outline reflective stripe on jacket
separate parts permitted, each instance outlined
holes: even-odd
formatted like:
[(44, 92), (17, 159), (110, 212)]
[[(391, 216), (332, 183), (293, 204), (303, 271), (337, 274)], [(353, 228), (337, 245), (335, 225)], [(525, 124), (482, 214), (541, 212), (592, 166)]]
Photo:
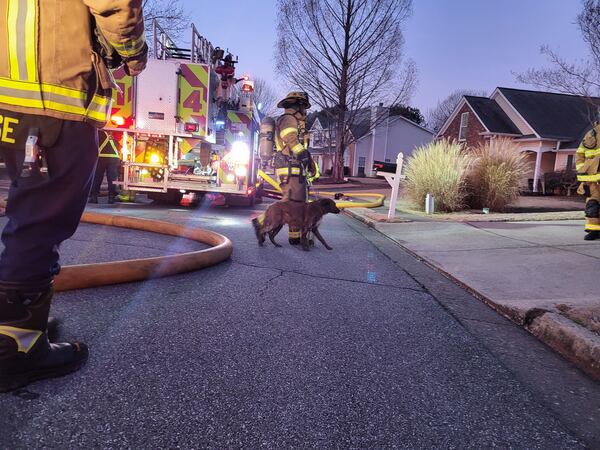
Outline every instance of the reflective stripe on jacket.
[(306, 147), (299, 141), (304, 138), (301, 136), (302, 124), (292, 114), (286, 113), (277, 119), (275, 138), (275, 142), (277, 150), (282, 152), (287, 155), (299, 155)]
[(23, 113), (55, 117), (61, 119), (90, 122), (101, 127), (107, 120), (111, 105), (111, 76), (103, 60), (94, 52), (92, 22), (94, 17), (97, 27), (118, 53), (127, 58), (145, 51), (141, 5), (142, 0), (7, 0), (0, 2), (0, 108)]
[(577, 180), (581, 182), (600, 182), (600, 135), (597, 134), (600, 130), (600, 126), (598, 124), (585, 135), (577, 150), (575, 164), (576, 162)]
[(116, 144), (113, 137), (105, 131), (101, 130), (98, 134), (99, 138), (99, 157), (114, 158), (120, 158), (119, 152)]

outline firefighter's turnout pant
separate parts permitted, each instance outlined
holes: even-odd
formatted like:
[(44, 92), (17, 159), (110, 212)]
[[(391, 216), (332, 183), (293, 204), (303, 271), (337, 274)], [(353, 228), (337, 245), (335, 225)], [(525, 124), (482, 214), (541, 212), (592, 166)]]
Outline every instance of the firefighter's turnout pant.
[(120, 161), (118, 158), (110, 157), (99, 157), (93, 180), (90, 196), (98, 196), (103, 179), (105, 175), (107, 180), (109, 197), (115, 197), (117, 194), (117, 185), (113, 183), (118, 180)]
[(586, 182), (589, 191), (585, 193), (589, 195), (586, 200), (585, 212), (586, 220), (585, 231), (600, 231), (600, 183)]
[[(283, 200), (305, 203), (308, 199), (308, 186), (303, 167), (301, 162), (294, 158), (290, 158), (280, 153), (274, 158), (274, 166), (277, 178), (281, 187), (283, 196)], [(294, 227), (288, 227), (288, 239), (291, 244), (299, 244), (301, 239), (302, 230)]]
[[(6, 210), (8, 221), (2, 233), (1, 238), (5, 248), (0, 257), (0, 280), (4, 282), (35, 282), (49, 279), (60, 271), (58, 247), (61, 243), (73, 235), (78, 225), (86, 204), (96, 163), (98, 159), (97, 129), (85, 122), (65, 121), (56, 121), (48, 133), (56, 135), (51, 139), (44, 139), (45, 129), (41, 127), (41, 139), (44, 161), (48, 172), (38, 171), (27, 173), (23, 172), (24, 152), (28, 131), (18, 127), (27, 127), (28, 115), (21, 115), (12, 122), (10, 132), (1, 135), (10, 140), (0, 140), (0, 154), (3, 158), (11, 181)], [(14, 113), (0, 111), (5, 120)], [(42, 118), (50, 121), (54, 119)]]

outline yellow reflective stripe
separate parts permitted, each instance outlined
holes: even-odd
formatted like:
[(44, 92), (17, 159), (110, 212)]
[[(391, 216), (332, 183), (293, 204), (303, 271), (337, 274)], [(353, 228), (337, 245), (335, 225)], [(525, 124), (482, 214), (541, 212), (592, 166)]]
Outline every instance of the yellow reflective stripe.
[(298, 129), (295, 127), (289, 127), (280, 131), (280, 135), (282, 139), (283, 138), (288, 135), (294, 133), (298, 134)]
[[(100, 157), (111, 158), (119, 158), (118, 150), (112, 138), (107, 134), (105, 139), (99, 147), (99, 155)], [(111, 149), (112, 147), (112, 152), (106, 153), (102, 153), (108, 144), (110, 144)]]
[(25, 22), (25, 60), (27, 68), (27, 80), (32, 81), (37, 81), (37, 0), (27, 0), (27, 12)]
[(585, 157), (588, 158), (594, 157), (600, 155), (600, 148), (596, 148), (598, 149), (586, 150), (585, 153)]
[(586, 152), (587, 149), (585, 147), (581, 146), (579, 146), (577, 150), (577, 154), (578, 153), (582, 154)]
[(576, 170), (580, 170), (584, 165), (586, 163), (578, 163), (580, 164), (576, 164)]
[(8, 46), (8, 53), (10, 72), (10, 77), (14, 79), (19, 79), (18, 50), (18, 41), (19, 35), (17, 31), (18, 12), (19, 6), (19, 0), (9, 0), (7, 6), (7, 26), (8, 36), (7, 40)]
[(288, 237), (291, 238), (301, 238), (301, 234), (302, 235), (301, 231), (289, 231), (288, 233)]
[(600, 231), (600, 225), (596, 224), (586, 223), (585, 228), (586, 231)]
[(314, 175), (311, 176), (307, 179), (311, 182), (319, 178), (320, 178), (320, 170), (318, 165), (316, 161), (314, 163), (315, 169), (315, 171)]
[(18, 351), (24, 353), (28, 353), (33, 347), (43, 332), (36, 330), (31, 330), (18, 328), (7, 326), (0, 326), (0, 334), (7, 336), (11, 338), (17, 343)]
[(285, 176), (289, 174), (294, 175), (300, 175), (301, 172), (299, 167), (291, 167), (291, 171), (289, 173), (287, 167), (283, 167), (285, 168), (280, 168), (276, 169), (276, 175), (279, 176), (283, 175)]
[(35, 81), (37, 80), (37, 0), (8, 0), (7, 22), (8, 34), (7, 43), (8, 41), (9, 72), (12, 79)]
[(111, 108), (112, 99), (97, 94), (93, 96), (88, 106), (85, 105), (87, 94), (79, 90), (43, 83), (41, 84), (0, 78), (0, 101), (20, 106), (43, 109), (48, 109), (86, 117), (101, 122), (105, 122)]
[(140, 53), (143, 48), (145, 41), (145, 37), (143, 33), (137, 38), (133, 38), (121, 43), (109, 42), (112, 47), (123, 57), (131, 57), (135, 56)]
[(303, 151), (304, 151), (304, 146), (301, 144), (299, 143), (292, 147), (292, 149), (293, 153), (297, 154)]
[(600, 174), (594, 174), (592, 175), (577, 175), (577, 180), (581, 182), (596, 182), (600, 181)]

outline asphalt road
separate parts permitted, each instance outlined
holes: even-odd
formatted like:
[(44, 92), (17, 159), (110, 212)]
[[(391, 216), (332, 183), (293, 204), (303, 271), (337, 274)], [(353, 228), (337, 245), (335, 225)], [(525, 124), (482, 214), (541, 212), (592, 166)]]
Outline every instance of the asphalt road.
[[(77, 338), (91, 345), (91, 359), (82, 371), (66, 378), (40, 382), (15, 395), (0, 395), (0, 448), (332, 448), (581, 448), (599, 446), (592, 429), (598, 416), (581, 429), (562, 416), (480, 338), (407, 267), (421, 264), (411, 258), (404, 263), (388, 255), (392, 243), (367, 239), (367, 231), (343, 216), (326, 216), (321, 232), (334, 250), (329, 252), (320, 245), (308, 253), (287, 245), (284, 232), (278, 237), (284, 248), (258, 247), (250, 225), (250, 211), (243, 209), (173, 209), (138, 205), (118, 208), (117, 213), (164, 219), (217, 230), (234, 240), (232, 260), (204, 271), (145, 282), (58, 294), (52, 312), (63, 319), (62, 338)], [(63, 248), (64, 264), (156, 255), (198, 247), (188, 241), (85, 224)], [(598, 387), (530, 340), (547, 371), (561, 371), (590, 391)], [(440, 287), (449, 282), (422, 266), (423, 277)], [(462, 292), (451, 298), (477, 302)]]

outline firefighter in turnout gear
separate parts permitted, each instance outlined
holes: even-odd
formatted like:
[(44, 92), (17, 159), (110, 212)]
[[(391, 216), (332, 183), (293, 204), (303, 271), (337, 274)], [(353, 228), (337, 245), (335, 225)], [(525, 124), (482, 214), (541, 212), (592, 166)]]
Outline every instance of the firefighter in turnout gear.
[[(306, 132), (306, 110), (311, 107), (308, 96), (305, 92), (291, 92), (283, 100), (279, 102), (277, 106), (284, 109), (284, 114), (279, 117), (276, 122), (274, 137), (276, 152), (272, 162), (275, 169), (276, 178), (282, 190), (284, 201), (304, 202), (308, 201), (309, 180), (316, 180), (320, 174), (316, 165), (307, 149), (308, 145), (308, 136)], [(288, 236), (290, 244), (295, 245), (300, 243), (301, 229), (290, 228)], [(253, 220), (253, 225), (258, 236), (264, 219), (262, 215)]]
[(584, 137), (578, 148), (576, 155), (576, 162), (577, 178), (581, 183), (577, 192), (587, 196), (585, 210), (586, 221), (585, 230), (587, 233), (584, 239), (589, 240), (600, 239), (600, 129), (600, 116), (593, 127)]
[(107, 67), (123, 63), (128, 74), (136, 75), (145, 68), (147, 53), (142, 16), (141, 0), (5, 0), (0, 3), (0, 152), (11, 180), (6, 209), (7, 223), (2, 233), (3, 251), (0, 257), (0, 393), (15, 390), (37, 380), (65, 375), (79, 369), (87, 360), (88, 348), (78, 342), (57, 344), (49, 342), (47, 332), (49, 311), (53, 294), (53, 278), (60, 270), (58, 247), (75, 232), (86, 204), (98, 155), (98, 127), (104, 126), (111, 108), (111, 89), (114, 83)]
[(98, 203), (98, 196), (105, 173), (107, 178), (108, 188), (108, 203), (113, 204), (118, 194), (116, 186), (113, 182), (117, 181), (120, 164), (120, 157), (118, 147), (113, 137), (110, 133), (100, 129), (98, 133), (99, 143), (99, 157), (95, 172), (89, 199), (89, 203)]

